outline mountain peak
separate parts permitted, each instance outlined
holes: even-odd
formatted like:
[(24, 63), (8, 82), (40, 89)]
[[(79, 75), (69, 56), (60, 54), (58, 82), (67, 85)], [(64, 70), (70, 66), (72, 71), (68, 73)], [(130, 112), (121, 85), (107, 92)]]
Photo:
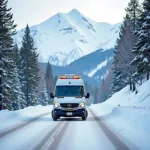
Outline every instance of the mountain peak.
[(71, 14), (80, 14), (80, 12), (76, 9), (75, 8), (73, 9), (68, 13)]
[[(66, 13), (58, 13), (41, 23), (32, 27), (30, 27), (31, 31), (31, 35), (32, 35), (36, 43), (37, 50), (40, 56), (40, 61), (45, 62), (49, 60), (50, 56), (53, 56), (50, 58), (52, 58), (50, 62), (53, 64), (60, 65), (67, 65), (84, 55), (88, 54), (98, 48), (108, 49), (114, 46), (115, 41), (116, 43), (116, 39), (118, 36), (118, 32), (119, 28), (118, 26), (114, 27), (115, 26), (104, 23), (98, 23), (94, 21), (87, 17), (79, 11), (76, 9), (72, 9), (72, 10)], [(15, 38), (16, 44), (17, 42), (20, 48), (21, 46), (23, 34), (22, 30), (17, 33), (14, 38)], [(59, 52), (63, 52), (63, 54), (61, 53)]]

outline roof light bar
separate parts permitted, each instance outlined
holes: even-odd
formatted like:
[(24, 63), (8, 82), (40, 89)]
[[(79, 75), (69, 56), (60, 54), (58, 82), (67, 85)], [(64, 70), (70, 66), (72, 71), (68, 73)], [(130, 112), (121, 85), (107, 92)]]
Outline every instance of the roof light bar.
[(63, 79), (67, 79), (67, 77), (65, 76), (61, 76), (58, 78)]
[(61, 76), (58, 78), (63, 79), (80, 79), (80, 76), (78, 76), (74, 74), (66, 74), (65, 76)]
[(80, 79), (80, 76), (74, 76), (73, 80), (74, 79)]

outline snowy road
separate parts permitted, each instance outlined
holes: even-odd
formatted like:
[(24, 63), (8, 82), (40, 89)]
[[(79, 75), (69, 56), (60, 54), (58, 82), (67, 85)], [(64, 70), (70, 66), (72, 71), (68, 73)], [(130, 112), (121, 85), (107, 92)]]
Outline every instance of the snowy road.
[(128, 145), (126, 141), (122, 141), (96, 116), (89, 109), (89, 115), (87, 120), (83, 121), (79, 118), (73, 118), (63, 119), (63, 118), (56, 122), (52, 121), (51, 114), (48, 114), (35, 119), (29, 121), (25, 125), (10, 131), (5, 134), (0, 131), (0, 150), (56, 150), (54, 149), (63, 150), (61, 149), (69, 150), (79, 150), (84, 149), (89, 150), (93, 149), (94, 150), (111, 150), (115, 149), (126, 150), (131, 149), (131, 146)]

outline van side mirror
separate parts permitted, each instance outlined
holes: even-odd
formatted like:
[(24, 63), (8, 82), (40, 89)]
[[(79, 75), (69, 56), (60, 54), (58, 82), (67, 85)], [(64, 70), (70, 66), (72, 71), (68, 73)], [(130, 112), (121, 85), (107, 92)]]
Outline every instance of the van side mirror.
[(86, 98), (89, 98), (90, 97), (90, 93), (86, 93), (88, 94), (84, 97)]
[(54, 98), (54, 94), (52, 93), (50, 93), (50, 98)]

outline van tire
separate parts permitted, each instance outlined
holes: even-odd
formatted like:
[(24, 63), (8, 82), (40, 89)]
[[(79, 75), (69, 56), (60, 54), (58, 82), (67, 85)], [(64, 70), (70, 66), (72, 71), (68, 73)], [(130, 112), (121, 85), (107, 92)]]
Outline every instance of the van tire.
[(86, 109), (86, 119), (88, 116), (88, 111)]
[(57, 117), (53, 117), (53, 121), (57, 121)]
[(86, 109), (85, 114), (86, 115), (82, 116), (82, 120), (85, 121), (86, 120), (88, 115), (88, 111)]
[(83, 116), (82, 119), (84, 122), (86, 120), (86, 116)]
[(57, 117), (55, 115), (53, 109), (52, 112), (52, 117), (53, 121), (57, 121)]

